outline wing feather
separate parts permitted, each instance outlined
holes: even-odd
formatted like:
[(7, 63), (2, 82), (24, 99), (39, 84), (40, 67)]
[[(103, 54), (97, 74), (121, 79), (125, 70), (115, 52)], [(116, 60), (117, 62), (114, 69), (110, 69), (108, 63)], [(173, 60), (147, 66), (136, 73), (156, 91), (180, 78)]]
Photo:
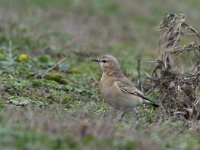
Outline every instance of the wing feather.
[(128, 94), (132, 94), (139, 97), (143, 99), (145, 103), (147, 103), (151, 104), (156, 107), (160, 106), (157, 104), (156, 104), (148, 98), (144, 96), (144, 94), (133, 85), (128, 79), (123, 79), (123, 78), (120, 80), (115, 81), (115, 83), (121, 91)]

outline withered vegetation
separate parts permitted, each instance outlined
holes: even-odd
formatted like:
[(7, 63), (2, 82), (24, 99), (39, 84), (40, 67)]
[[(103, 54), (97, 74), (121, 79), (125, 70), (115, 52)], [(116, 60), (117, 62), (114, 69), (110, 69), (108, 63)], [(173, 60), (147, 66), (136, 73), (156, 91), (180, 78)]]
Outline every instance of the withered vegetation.
[(186, 22), (186, 14), (167, 14), (161, 22), (157, 28), (160, 34), (159, 45), (159, 57), (156, 61), (156, 65), (152, 73), (151, 77), (146, 77), (151, 81), (151, 85), (155, 91), (157, 88), (159, 95), (159, 101), (161, 108), (159, 111), (168, 116), (179, 117), (186, 119), (190, 119), (199, 120), (200, 118), (200, 93), (199, 95), (200, 89), (200, 33), (193, 27)]

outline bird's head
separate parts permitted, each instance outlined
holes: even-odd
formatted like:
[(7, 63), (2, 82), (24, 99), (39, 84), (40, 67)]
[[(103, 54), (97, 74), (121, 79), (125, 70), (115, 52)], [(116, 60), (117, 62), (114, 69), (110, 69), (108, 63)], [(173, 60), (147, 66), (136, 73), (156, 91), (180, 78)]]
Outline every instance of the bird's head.
[(102, 71), (105, 73), (114, 72), (120, 72), (120, 66), (118, 60), (113, 56), (109, 55), (106, 55), (102, 56), (97, 59), (93, 59), (93, 61), (98, 62)]

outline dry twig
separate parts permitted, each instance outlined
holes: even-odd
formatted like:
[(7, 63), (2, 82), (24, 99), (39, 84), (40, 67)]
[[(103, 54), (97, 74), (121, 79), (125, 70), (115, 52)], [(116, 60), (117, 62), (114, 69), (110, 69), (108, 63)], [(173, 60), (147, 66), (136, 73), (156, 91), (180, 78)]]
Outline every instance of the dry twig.
[[(199, 112), (200, 108), (197, 109), (194, 102), (200, 97), (200, 44), (200, 33), (190, 25), (186, 21), (186, 14), (167, 14), (158, 27), (160, 34), (160, 49), (161, 57), (157, 60), (157, 64), (153, 71), (152, 76), (147, 78), (153, 82), (153, 87), (159, 89), (159, 98), (164, 112), (167, 112), (167, 115), (170, 116), (178, 115), (183, 117), (187, 119), (200, 119)], [(185, 36), (189, 34), (193, 36), (192, 39), (198, 39), (198, 41), (192, 42), (185, 44), (180, 41), (184, 38), (188, 38)], [(187, 69), (193, 68), (188, 74), (186, 70), (181, 70), (177, 62), (182, 59), (182, 63), (180, 65)], [(186, 65), (185, 61), (191, 62), (189, 66)], [(178, 70), (174, 68), (179, 68)], [(190, 34), (191, 32), (194, 34)]]
[(68, 57), (66, 57), (64, 58), (58, 62), (56, 63), (51, 67), (46, 70), (42, 76), (42, 80), (48, 73), (49, 72), (55, 68), (59, 65), (63, 63), (63, 62), (67, 60)]

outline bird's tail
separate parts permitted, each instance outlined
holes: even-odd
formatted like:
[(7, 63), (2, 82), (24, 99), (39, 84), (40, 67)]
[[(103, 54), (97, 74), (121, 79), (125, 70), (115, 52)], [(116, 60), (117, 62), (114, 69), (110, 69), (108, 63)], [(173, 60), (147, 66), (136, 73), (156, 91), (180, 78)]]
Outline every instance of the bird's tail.
[(144, 102), (146, 104), (151, 105), (155, 107), (161, 107), (159, 105), (152, 101), (148, 99), (145, 99)]
[(145, 101), (142, 101), (146, 104), (147, 104), (151, 105), (155, 107), (159, 107), (160, 106), (148, 98), (146, 97), (142, 94), (138, 92), (135, 93), (135, 94), (140, 97)]
[(160, 107), (158, 104), (154, 103), (152, 103), (152, 106), (156, 107)]

